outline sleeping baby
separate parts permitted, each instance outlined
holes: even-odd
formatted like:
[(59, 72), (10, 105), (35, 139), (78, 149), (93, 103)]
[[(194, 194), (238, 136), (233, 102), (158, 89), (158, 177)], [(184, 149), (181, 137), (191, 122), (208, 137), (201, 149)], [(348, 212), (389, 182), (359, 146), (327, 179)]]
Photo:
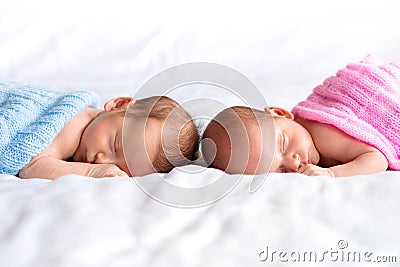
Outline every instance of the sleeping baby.
[(41, 178), (54, 179), (66, 174), (75, 174), (94, 177), (127, 176), (140, 176), (155, 172), (168, 172), (175, 166), (185, 165), (196, 156), (198, 137), (197, 131), (190, 115), (177, 102), (166, 96), (156, 96), (138, 100), (128, 97), (117, 97), (105, 103), (103, 111), (97, 108), (97, 96), (89, 91), (64, 92), (25, 85), (19, 83), (0, 81), (0, 173), (4, 174), (17, 175), (22, 178)]
[[(317, 86), (306, 100), (298, 104), (291, 112), (279, 107), (266, 107), (264, 111), (240, 106), (228, 108), (220, 112), (208, 125), (203, 135), (203, 145), (202, 150), (205, 160), (213, 167), (224, 170), (229, 173), (240, 173), (253, 174), (270, 172), (295, 172), (310, 175), (321, 175), (334, 177), (373, 173), (389, 169), (400, 170), (400, 66), (398, 62), (384, 65), (372, 56), (367, 56), (363, 61), (347, 65), (344, 69), (339, 70), (336, 75), (328, 78), (321, 85)], [(243, 149), (238, 149), (238, 145), (248, 150), (247, 156)]]

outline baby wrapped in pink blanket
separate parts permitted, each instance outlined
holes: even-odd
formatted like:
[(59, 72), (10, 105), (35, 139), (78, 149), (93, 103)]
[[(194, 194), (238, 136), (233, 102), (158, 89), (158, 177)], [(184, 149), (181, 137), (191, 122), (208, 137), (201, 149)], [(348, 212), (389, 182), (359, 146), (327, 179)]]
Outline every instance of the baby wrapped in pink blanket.
[(300, 117), (306, 119), (335, 126), (346, 134), (374, 147), (383, 153), (388, 161), (390, 170), (400, 170), (400, 63), (398, 62), (382, 65), (377, 59), (370, 55), (360, 62), (349, 64), (345, 68), (338, 71), (336, 75), (328, 78), (320, 85), (315, 88), (310, 96), (304, 101), (299, 103), (292, 111), (296, 118)]

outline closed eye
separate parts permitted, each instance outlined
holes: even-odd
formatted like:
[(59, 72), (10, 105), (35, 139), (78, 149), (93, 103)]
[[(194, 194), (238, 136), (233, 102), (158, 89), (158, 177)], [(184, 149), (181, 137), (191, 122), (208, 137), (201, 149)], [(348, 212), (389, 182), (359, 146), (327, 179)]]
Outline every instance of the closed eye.
[(288, 137), (284, 134), (282, 134), (282, 152), (283, 154), (286, 150), (288, 146)]
[(281, 133), (280, 136), (279, 144), (281, 152), (282, 153), (284, 153), (286, 148), (285, 145), (285, 137), (283, 133)]
[(116, 145), (117, 143), (116, 142), (117, 138), (115, 134), (112, 144), (111, 149), (111, 151), (114, 153), (116, 153), (117, 149)]

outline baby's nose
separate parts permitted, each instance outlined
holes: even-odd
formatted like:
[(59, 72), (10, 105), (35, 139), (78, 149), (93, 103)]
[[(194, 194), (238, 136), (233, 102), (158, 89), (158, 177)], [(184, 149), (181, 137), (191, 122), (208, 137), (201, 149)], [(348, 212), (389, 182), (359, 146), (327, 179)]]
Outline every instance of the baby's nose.
[(100, 152), (96, 154), (94, 163), (99, 164), (108, 164), (112, 163), (112, 160), (103, 153), (101, 152)]
[(293, 153), (292, 155), (291, 153), (289, 160), (287, 162), (289, 169), (293, 171), (293, 172), (297, 172), (300, 166), (300, 158), (299, 154), (295, 153)]

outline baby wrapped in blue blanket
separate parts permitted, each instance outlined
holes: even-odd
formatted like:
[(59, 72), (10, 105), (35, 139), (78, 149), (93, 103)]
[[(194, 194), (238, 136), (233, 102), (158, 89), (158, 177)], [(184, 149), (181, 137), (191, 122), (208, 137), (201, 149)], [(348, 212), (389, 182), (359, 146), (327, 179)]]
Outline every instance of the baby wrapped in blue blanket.
[[(182, 165), (194, 159), (197, 149), (198, 137), (196, 129), (190, 116), (177, 102), (165, 96), (159, 96), (136, 100), (130, 97), (118, 97), (110, 100), (104, 106), (104, 110), (98, 109), (98, 96), (90, 91), (63, 92), (19, 83), (0, 80), (0, 174), (18, 175), (22, 178), (44, 178), (53, 179), (66, 174), (77, 174), (95, 177), (116, 176), (139, 176), (154, 172), (167, 172), (175, 166)], [(162, 145), (162, 140), (177, 140), (176, 144)], [(176, 161), (171, 162), (170, 157)]]

